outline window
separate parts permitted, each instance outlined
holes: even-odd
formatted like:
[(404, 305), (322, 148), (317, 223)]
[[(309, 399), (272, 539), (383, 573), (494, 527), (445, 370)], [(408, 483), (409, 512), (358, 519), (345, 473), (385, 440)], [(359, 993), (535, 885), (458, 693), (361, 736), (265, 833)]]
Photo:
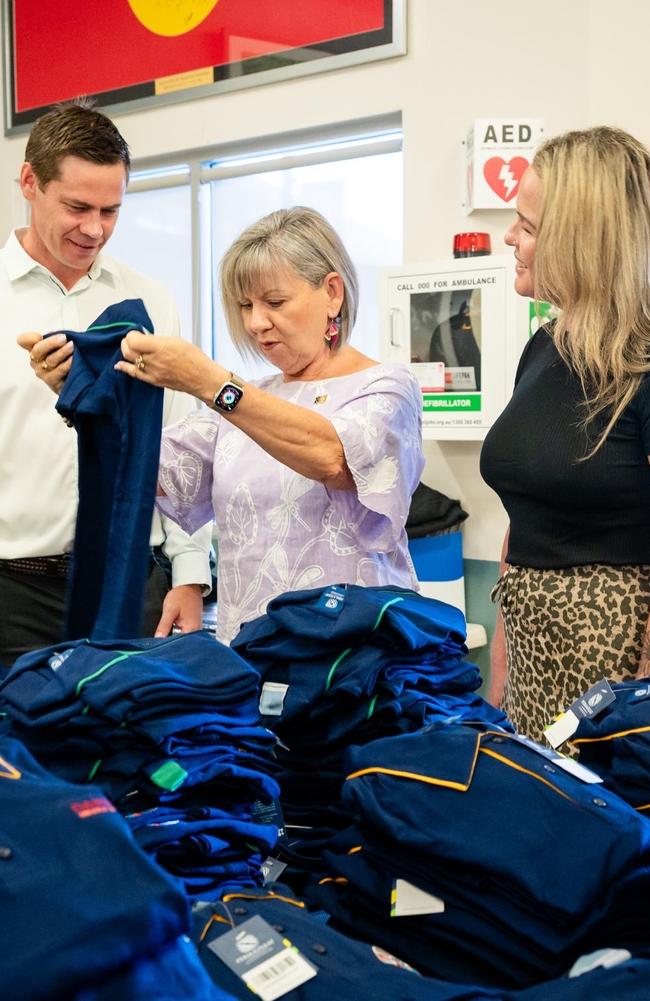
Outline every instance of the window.
[(270, 372), (266, 363), (242, 359), (229, 340), (221, 307), (217, 277), (218, 263), (233, 239), (251, 222), (274, 209), (300, 204), (316, 208), (336, 227), (358, 270), (360, 283), (360, 309), (351, 342), (366, 354), (379, 357), (379, 268), (402, 262), (403, 200), (401, 130), (398, 115), (357, 123), (344, 123), (328, 130), (309, 130), (280, 139), (267, 138), (216, 151), (200, 151), (178, 163), (142, 165), (134, 173), (109, 250), (132, 266), (161, 281), (176, 297), (184, 333), (229, 368), (248, 378)]
[(193, 320), (192, 299), (192, 256), (190, 186), (152, 189), (126, 196), (113, 237), (109, 245), (109, 252), (134, 268), (160, 281), (173, 294), (181, 319), (181, 328), (185, 337), (192, 339)]

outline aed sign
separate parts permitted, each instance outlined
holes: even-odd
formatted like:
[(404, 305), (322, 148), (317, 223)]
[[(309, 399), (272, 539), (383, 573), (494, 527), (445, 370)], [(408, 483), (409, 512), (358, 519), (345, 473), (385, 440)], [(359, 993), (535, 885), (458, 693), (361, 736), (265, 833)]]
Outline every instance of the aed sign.
[(543, 126), (541, 119), (476, 119), (463, 142), (463, 192), (462, 201), (465, 212), (469, 213), (477, 209), (513, 207), (523, 174), (529, 165), (535, 150), (542, 140)]

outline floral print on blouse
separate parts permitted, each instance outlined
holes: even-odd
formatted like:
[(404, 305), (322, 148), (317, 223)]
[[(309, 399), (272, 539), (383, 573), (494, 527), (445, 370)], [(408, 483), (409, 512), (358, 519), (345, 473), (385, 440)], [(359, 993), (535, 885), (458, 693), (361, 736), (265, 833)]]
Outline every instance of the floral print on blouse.
[(285, 592), (339, 583), (419, 587), (408, 551), (405, 526), (411, 498), (424, 466), (421, 432), (422, 401), (418, 383), (405, 366), (380, 364), (352, 374), (318, 381), (284, 382), (281, 374), (254, 381), (257, 386), (280, 398), (316, 412), (331, 420), (343, 444), (346, 460), (356, 485), (356, 491), (338, 491), (300, 475), (271, 456), (245, 434), (212, 410), (200, 410), (163, 431), (159, 480), (166, 496), (157, 498), (159, 508), (191, 533), (215, 518), (218, 553), (217, 580), (217, 638), (228, 644), (243, 623), (264, 613), (269, 600)]

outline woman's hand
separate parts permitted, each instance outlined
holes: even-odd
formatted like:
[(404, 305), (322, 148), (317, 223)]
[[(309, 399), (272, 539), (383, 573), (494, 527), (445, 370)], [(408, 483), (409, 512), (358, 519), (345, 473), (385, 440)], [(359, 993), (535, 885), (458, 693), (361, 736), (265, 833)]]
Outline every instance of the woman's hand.
[(57, 395), (61, 392), (65, 379), (71, 367), (74, 344), (66, 338), (65, 334), (54, 334), (45, 338), (41, 334), (33, 332), (27, 332), (19, 335), (16, 342), (29, 353), (30, 364), (36, 376), (40, 379)]
[(114, 368), (142, 381), (157, 386), (185, 392), (207, 402), (212, 400), (215, 392), (228, 376), (227, 371), (207, 357), (199, 348), (178, 338), (146, 335), (132, 330), (120, 343), (124, 360), (117, 363)]

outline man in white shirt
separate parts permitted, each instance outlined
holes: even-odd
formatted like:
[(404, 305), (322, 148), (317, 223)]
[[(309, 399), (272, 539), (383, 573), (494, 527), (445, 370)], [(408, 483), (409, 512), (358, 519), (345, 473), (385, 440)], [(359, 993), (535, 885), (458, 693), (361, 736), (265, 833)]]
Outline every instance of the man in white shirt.
[[(48, 362), (31, 352), (31, 364), (42, 378), (37, 380), (15, 338), (24, 331), (35, 330), (27, 346), (38, 349), (40, 334), (55, 330), (85, 330), (104, 309), (127, 298), (142, 298), (157, 335), (180, 336), (180, 322), (172, 298), (163, 287), (104, 254), (103, 249), (115, 227), (131, 167), (128, 146), (111, 120), (83, 101), (58, 106), (40, 118), (32, 128), (20, 177), (21, 191), (32, 209), (28, 228), (13, 231), (0, 255), (0, 309), (2, 317), (2, 363), (0, 367), (0, 665), (8, 667), (21, 652), (59, 641), (63, 618), (67, 575), (73, 542), (77, 505), (77, 437), (55, 411), (51, 389), (58, 390), (71, 365), (72, 341), (48, 355)], [(174, 522), (155, 513), (151, 533), (152, 561), (146, 596), (142, 635), (167, 635), (175, 625), (185, 632), (202, 626), (202, 595), (211, 582), (209, 567), (210, 525), (189, 537)], [(173, 423), (194, 408), (194, 400), (182, 394), (165, 392), (164, 423)], [(171, 563), (171, 591), (162, 568), (165, 558)]]

